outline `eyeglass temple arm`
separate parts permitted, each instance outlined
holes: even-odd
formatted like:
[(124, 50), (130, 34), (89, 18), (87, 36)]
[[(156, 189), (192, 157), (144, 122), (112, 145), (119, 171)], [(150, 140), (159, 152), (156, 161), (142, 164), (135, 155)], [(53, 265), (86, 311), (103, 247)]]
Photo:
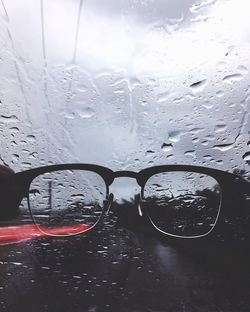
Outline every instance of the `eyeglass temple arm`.
[(19, 187), (17, 182), (16, 184), (15, 173), (12, 169), (11, 169), (7, 167), (0, 165), (0, 220), (4, 220), (7, 219), (12, 218), (18, 215), (19, 210), (19, 206), (23, 198), (27, 196), (26, 191), (20, 184)]

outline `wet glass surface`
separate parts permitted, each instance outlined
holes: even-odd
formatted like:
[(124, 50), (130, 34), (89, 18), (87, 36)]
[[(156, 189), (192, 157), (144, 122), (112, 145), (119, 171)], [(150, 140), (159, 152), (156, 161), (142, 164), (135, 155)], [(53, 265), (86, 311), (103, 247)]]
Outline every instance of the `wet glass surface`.
[[(249, 108), (250, 96), (249, 73), (250, 37), (249, 2), (242, 0), (68, 0), (0, 0), (0, 164), (8, 165), (17, 172), (43, 165), (68, 162), (95, 163), (107, 166), (114, 170), (138, 170), (153, 165), (178, 163), (207, 166), (237, 173), (249, 180), (250, 148), (250, 127)], [(216, 229), (215, 234), (201, 240), (179, 240), (156, 234), (143, 217), (139, 217), (137, 206), (132, 198), (139, 192), (137, 187), (124, 177), (113, 186), (117, 200), (109, 216), (95, 233), (87, 236), (83, 234), (69, 238), (47, 237), (38, 233), (33, 225), (26, 200), (21, 203), (19, 216), (0, 221), (0, 310), (4, 312), (43, 311), (55, 312), (72, 311), (129, 311), (248, 312), (250, 307), (249, 202), (235, 201), (235, 211), (227, 217), (223, 228)], [(1, 211), (8, 209), (0, 202)], [(213, 183), (207, 186), (213, 190)]]
[(249, 22), (248, 13), (249, 5), (245, 0), (200, 1), (196, 0), (174, 1), (153, 0), (106, 1), (94, 0), (33, 1), (29, 0), (11, 1), (2, 0), (0, 4), (0, 46), (1, 50), (0, 69), (1, 74), (0, 91), (1, 160), (18, 171), (48, 163), (86, 162), (103, 164), (116, 170), (132, 168), (137, 170), (152, 164), (180, 163), (204, 165), (226, 170), (243, 169), (248, 171), (249, 153)]

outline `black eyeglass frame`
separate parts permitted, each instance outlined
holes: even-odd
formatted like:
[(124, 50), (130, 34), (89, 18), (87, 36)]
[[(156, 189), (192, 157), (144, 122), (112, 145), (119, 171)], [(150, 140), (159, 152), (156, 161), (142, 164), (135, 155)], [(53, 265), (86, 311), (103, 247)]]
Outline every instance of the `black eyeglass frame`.
[[(25, 198), (29, 199), (29, 193), (30, 185), (35, 178), (41, 174), (64, 170), (83, 170), (97, 173), (102, 177), (106, 185), (106, 198), (101, 217), (98, 220), (91, 228), (87, 229), (84, 233), (88, 232), (97, 226), (102, 219), (105, 213), (108, 213), (113, 200), (113, 194), (109, 192), (109, 188), (116, 178), (123, 177), (135, 178), (141, 189), (139, 204), (143, 202), (144, 198), (144, 188), (149, 178), (158, 173), (171, 172), (188, 172), (205, 174), (215, 179), (219, 184), (221, 192), (221, 203), (216, 221), (214, 225), (209, 232), (201, 235), (189, 237), (190, 236), (182, 236), (166, 233), (157, 228), (151, 220), (146, 211), (143, 211), (147, 216), (152, 225), (159, 231), (170, 236), (182, 238), (193, 238), (207, 236), (214, 228), (218, 222), (219, 214), (226, 208), (225, 203), (230, 203), (230, 198), (233, 194), (231, 193), (236, 189), (241, 193), (236, 195), (238, 196), (246, 198), (250, 195), (250, 183), (240, 176), (231, 173), (216, 169), (205, 167), (189, 165), (162, 165), (150, 167), (137, 172), (131, 171), (114, 171), (106, 167), (94, 164), (71, 163), (69, 164), (59, 164), (40, 167), (16, 173), (11, 177), (12, 181), (15, 186), (15, 194), (17, 194), (19, 203)], [(36, 223), (34, 219), (31, 210), (30, 212), (31, 216), (35, 224)], [(80, 233), (72, 234), (73, 235), (81, 234)]]

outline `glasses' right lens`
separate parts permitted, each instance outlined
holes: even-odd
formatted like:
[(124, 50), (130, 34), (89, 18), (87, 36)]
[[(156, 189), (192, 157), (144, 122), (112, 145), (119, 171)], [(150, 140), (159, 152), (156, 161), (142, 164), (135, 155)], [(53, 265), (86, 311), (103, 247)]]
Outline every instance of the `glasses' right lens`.
[(192, 237), (203, 236), (209, 233), (215, 225), (219, 214), (221, 198), (221, 191), (218, 182), (212, 177), (205, 174), (190, 172), (174, 171), (176, 172), (165, 172), (156, 174), (149, 178), (144, 188), (143, 194), (144, 204), (152, 224), (160, 231), (174, 236), (185, 237)]
[(57, 235), (55, 236), (77, 234), (88, 230), (94, 226), (99, 220), (103, 211), (103, 202), (106, 197), (106, 185), (101, 176), (94, 172), (82, 170), (61, 170), (42, 174), (36, 177), (31, 183), (29, 193), (29, 204), (31, 213), (35, 222), (41, 231), (49, 235)]

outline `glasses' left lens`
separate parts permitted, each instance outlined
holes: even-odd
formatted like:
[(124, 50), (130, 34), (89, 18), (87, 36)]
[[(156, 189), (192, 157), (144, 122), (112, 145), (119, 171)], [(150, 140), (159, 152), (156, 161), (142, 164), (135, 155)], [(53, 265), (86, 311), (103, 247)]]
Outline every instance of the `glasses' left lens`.
[(31, 213), (34, 220), (42, 232), (49, 235), (61, 236), (62, 235), (71, 235), (85, 232), (94, 227), (101, 217), (103, 210), (103, 202), (106, 198), (106, 186), (105, 182), (101, 176), (94, 172), (83, 170), (61, 170), (38, 175), (32, 182), (29, 191), (29, 204)]

